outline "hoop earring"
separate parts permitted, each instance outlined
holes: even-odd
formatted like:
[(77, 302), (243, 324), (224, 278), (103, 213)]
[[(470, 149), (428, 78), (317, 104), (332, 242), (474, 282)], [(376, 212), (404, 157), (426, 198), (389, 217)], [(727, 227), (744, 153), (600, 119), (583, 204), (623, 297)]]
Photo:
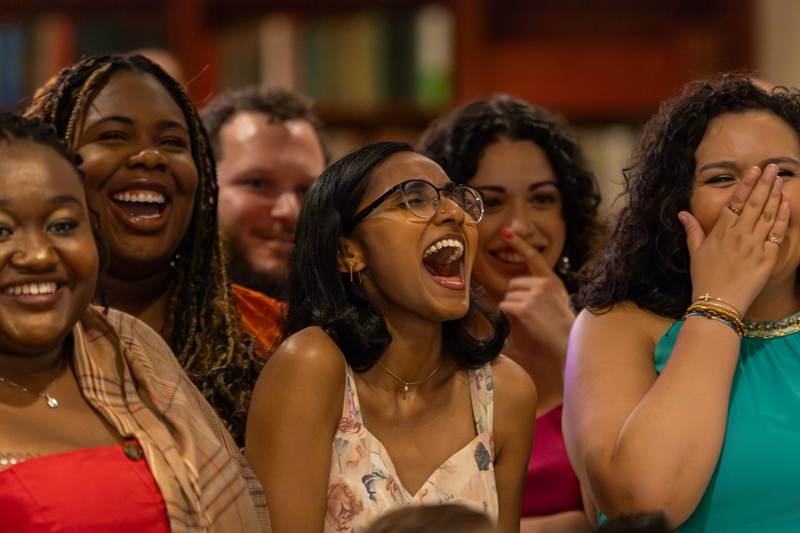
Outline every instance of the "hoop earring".
[(360, 271), (356, 271), (355, 274), (357, 274), (357, 284), (354, 280), (354, 274), (353, 267), (354, 266), (350, 265), (350, 280), (354, 287), (358, 289), (359, 288), (360, 288), (363, 282), (362, 278), (361, 273)]

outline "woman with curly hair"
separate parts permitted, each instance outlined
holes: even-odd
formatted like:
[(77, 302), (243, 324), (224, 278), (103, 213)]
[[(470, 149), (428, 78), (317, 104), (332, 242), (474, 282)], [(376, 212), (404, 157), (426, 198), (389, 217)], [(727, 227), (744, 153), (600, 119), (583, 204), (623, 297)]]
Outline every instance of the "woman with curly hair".
[(687, 86), (682, 96), (665, 103), (646, 126), (632, 164), (626, 170), (625, 205), (597, 260), (589, 266), (581, 294), (586, 309), (578, 317), (571, 336), (566, 378), (564, 433), (573, 466), (605, 518), (663, 509), (670, 526), (685, 531), (796, 531), (800, 526), (797, 503), (800, 433), (800, 346), (798, 270), (800, 253), (800, 93), (779, 89), (767, 93), (747, 77), (727, 75), (716, 81), (698, 81)]
[(552, 115), (523, 101), (503, 96), (469, 103), (438, 119), (423, 136), (420, 151), (439, 163), (454, 182), (469, 184), (483, 193), (486, 211), (478, 230), (479, 241), (474, 280), (483, 287), (490, 300), (510, 317), (512, 326), (509, 342), (502, 352), (526, 369), (536, 383), (538, 395), (537, 428), (522, 501), (522, 531), (588, 531), (590, 527), (584, 514), (581, 487), (569, 463), (561, 432), (564, 366), (570, 329), (575, 319), (568, 295), (576, 290), (575, 273), (589, 257), (599, 233), (597, 184), (573, 138)]
[(235, 298), (229, 287), (217, 232), (215, 167), (206, 136), (195, 109), (184, 90), (158, 66), (141, 56), (126, 57), (107, 55), (88, 58), (67, 69), (37, 93), (27, 115), (36, 115), (54, 125), (59, 135), (81, 156), (89, 207), (97, 214), (100, 233), (109, 246), (110, 263), (100, 280), (110, 306), (136, 316), (163, 336), (188, 374), (227, 425), (238, 444), (242, 446), (248, 402), (260, 366), (253, 356), (251, 339), (240, 332)]
[[(409, 505), (459, 503), (489, 515), (503, 533), (519, 532), (521, 487), (532, 443), (537, 398), (533, 382), (515, 362), (498, 355), (509, 327), (504, 317), (476, 299), (469, 287), (483, 205), (477, 190), (453, 184), (437, 164), (413, 151), (406, 143), (385, 142), (367, 146), (339, 160), (328, 168), (309, 190), (296, 226), (295, 247), (290, 261), (287, 338), (266, 364), (254, 392), (248, 426), (246, 458), (263, 484), (275, 533), (362, 531), (385, 511)], [(473, 324), (486, 324), (485, 336), (475, 337)]]

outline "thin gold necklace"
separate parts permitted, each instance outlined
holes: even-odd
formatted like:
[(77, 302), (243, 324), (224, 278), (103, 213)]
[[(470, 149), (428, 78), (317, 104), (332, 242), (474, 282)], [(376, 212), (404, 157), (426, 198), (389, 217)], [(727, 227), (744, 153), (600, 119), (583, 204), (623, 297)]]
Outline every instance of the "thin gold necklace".
[(409, 385), (420, 385), (424, 383), (432, 377), (438, 370), (442, 364), (443, 356), (442, 356), (437, 366), (427, 377), (420, 381), (414, 382), (407, 382), (395, 374), (379, 361), (378, 360), (378, 364), (388, 373), (393, 377), (404, 384), (404, 390), (406, 393), (409, 389)]
[[(58, 401), (47, 392), (43, 394), (33, 392), (26, 388), (7, 379), (0, 376), (0, 382), (13, 386), (31, 394), (46, 399), (47, 405), (51, 408), (57, 408), (59, 405)], [(55, 377), (47, 387), (47, 391), (51, 388), (59, 376), (62, 368), (64, 356), (62, 356), (59, 362), (58, 370)]]

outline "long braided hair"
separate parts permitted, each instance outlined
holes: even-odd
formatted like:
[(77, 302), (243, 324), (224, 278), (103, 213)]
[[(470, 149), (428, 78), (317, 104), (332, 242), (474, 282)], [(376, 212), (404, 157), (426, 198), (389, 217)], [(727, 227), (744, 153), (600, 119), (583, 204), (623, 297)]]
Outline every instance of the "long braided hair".
[(239, 329), (240, 318), (229, 285), (217, 228), (217, 189), (215, 165), (206, 134), (194, 106), (181, 86), (158, 66), (142, 56), (101, 55), (88, 58), (64, 70), (36, 93), (26, 115), (39, 117), (55, 126), (58, 133), (74, 150), (77, 136), (76, 126), (84, 116), (88, 103), (105, 85), (115, 72), (140, 72), (154, 76), (166, 89), (182, 110), (190, 134), (192, 155), (198, 174), (198, 185), (191, 222), (172, 259), (174, 279), (163, 335), (181, 365), (227, 426), (237, 443), (243, 445), (247, 410), (258, 371), (252, 351), (253, 339)]

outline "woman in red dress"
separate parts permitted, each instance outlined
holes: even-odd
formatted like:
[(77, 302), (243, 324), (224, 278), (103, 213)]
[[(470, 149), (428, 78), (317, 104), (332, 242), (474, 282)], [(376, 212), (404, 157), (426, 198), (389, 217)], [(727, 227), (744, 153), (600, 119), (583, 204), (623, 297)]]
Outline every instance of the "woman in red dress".
[(178, 364), (165, 342), (146, 324), (124, 313), (92, 307), (102, 263), (76, 157), (54, 133), (37, 122), (3, 113), (0, 122), (0, 390), (0, 532), (80, 531), (84, 532), (249, 531), (269, 529), (263, 495), (220, 420)]

